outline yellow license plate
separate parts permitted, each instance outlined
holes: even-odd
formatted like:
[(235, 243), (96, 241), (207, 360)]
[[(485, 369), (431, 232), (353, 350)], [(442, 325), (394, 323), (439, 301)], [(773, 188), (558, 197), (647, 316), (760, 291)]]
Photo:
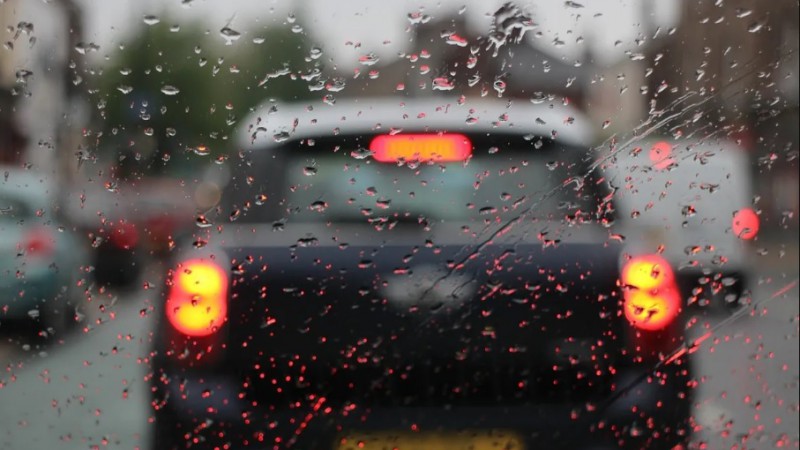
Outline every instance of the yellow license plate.
[(404, 431), (394, 432), (360, 432), (348, 433), (339, 437), (334, 446), (335, 450), (524, 450), (525, 446), (519, 435), (513, 432), (501, 430), (478, 430), (474, 431), (426, 433), (422, 432), (416, 433)]

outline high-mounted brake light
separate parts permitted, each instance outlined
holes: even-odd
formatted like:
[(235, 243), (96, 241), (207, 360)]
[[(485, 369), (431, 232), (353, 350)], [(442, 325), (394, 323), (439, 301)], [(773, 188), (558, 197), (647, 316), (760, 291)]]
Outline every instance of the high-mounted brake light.
[(212, 262), (204, 260), (190, 260), (180, 265), (173, 275), (172, 283), (166, 303), (166, 315), (174, 328), (185, 335), (197, 337), (207, 336), (217, 331), (227, 318), (227, 292), (228, 282), (226, 273), (221, 267)]
[(374, 160), (382, 162), (417, 161), (449, 162), (466, 161), (472, 153), (472, 145), (470, 140), (462, 134), (399, 134), (395, 135), (378, 135), (371, 142), (369, 148), (372, 152)]
[(674, 321), (680, 312), (681, 302), (680, 293), (675, 280), (673, 270), (667, 261), (659, 255), (645, 255), (633, 258), (624, 265), (622, 272), (622, 281), (624, 285), (624, 313), (629, 322), (636, 327), (643, 330), (654, 331), (665, 328)]

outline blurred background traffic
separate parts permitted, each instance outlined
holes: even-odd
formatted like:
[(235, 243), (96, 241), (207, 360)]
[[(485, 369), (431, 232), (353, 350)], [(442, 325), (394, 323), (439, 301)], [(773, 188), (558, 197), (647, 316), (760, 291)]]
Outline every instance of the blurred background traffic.
[[(17, 438), (28, 430), (58, 429), (104, 413), (73, 409), (73, 418), (47, 415), (41, 428), (19, 415), (9, 399), (25, 395), (33, 386), (19, 387), (19, 380), (39, 381), (71, 360), (85, 367), (121, 348), (117, 343), (83, 343), (98, 337), (140, 343), (128, 349), (139, 367), (123, 374), (125, 395), (145, 378), (147, 329), (127, 321), (148, 315), (151, 288), (159, 284), (159, 263), (179, 246), (194, 243), (202, 215), (215, 201), (216, 187), (206, 173), (238, 152), (234, 133), (254, 107), (267, 100), (305, 102), (319, 109), (343, 99), (396, 96), (398, 103), (409, 97), (466, 96), (538, 103), (558, 101), (579, 107), (595, 125), (596, 145), (586, 151), (592, 158), (621, 148), (626, 154), (646, 142), (645, 153), (660, 141), (673, 145), (715, 139), (724, 140), (735, 155), (721, 167), (698, 163), (696, 176), (738, 173), (740, 182), (716, 184), (757, 214), (758, 231), (736, 250), (754, 300), (788, 295), (788, 306), (777, 307), (790, 325), (775, 341), (788, 362), (763, 370), (789, 373), (786, 403), (768, 426), (783, 430), (758, 448), (775, 446), (782, 434), (795, 449), (799, 438), (779, 422), (798, 423), (797, 309), (800, 91), (798, 84), (798, 2), (789, 0), (754, 2), (718, 0), (584, 4), (573, 2), (520, 2), (516, 5), (468, 0), (375, 6), (367, 2), (210, 1), (196, 0), (94, 2), (75, 0), (0, 0), (3, 47), (0, 51), (0, 252), (0, 360), (6, 370), (0, 377), (2, 440), (8, 448), (24, 448)], [(108, 433), (91, 432), (76, 440), (82, 444), (140, 446), (148, 417), (146, 404), (121, 415), (139, 426), (109, 438)], [(717, 390), (707, 397), (706, 424), (718, 425)], [(729, 361), (708, 365), (718, 377), (747, 370)], [(643, 239), (653, 225), (630, 217), (631, 239)], [(78, 387), (82, 375), (74, 374), (64, 398), (93, 395)], [(658, 237), (669, 242), (681, 240), (680, 209), (674, 210), (678, 225)], [(520, 7), (531, 22), (514, 24), (512, 10)], [(512, 30), (509, 41), (498, 41), (493, 33), (503, 27)], [(733, 324), (717, 337), (738, 339)], [(62, 408), (42, 398), (32, 408)], [(639, 181), (639, 188), (657, 192), (659, 184)], [(505, 45), (509, 57), (485, 57)], [(697, 202), (701, 215), (715, 206)], [(751, 333), (758, 335), (766, 324), (756, 324)], [(698, 233), (724, 232), (708, 226)], [(668, 206), (655, 204), (653, 211), (666, 211)]]

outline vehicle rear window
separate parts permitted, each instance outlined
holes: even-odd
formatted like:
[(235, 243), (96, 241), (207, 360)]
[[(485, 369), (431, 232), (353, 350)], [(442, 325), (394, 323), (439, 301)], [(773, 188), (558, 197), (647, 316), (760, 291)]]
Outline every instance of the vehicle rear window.
[[(586, 213), (594, 210), (595, 197), (580, 181), (587, 167), (580, 158), (585, 152), (550, 139), (526, 137), (470, 137), (473, 147), (471, 156), (462, 161), (441, 162), (421, 161), (379, 162), (366, 150), (372, 136), (333, 139), (309, 139), (292, 143), (279, 148), (254, 152), (254, 163), (243, 164), (241, 173), (235, 174), (227, 189), (231, 214), (243, 222), (273, 221), (320, 222), (369, 222), (388, 218), (398, 221), (489, 221), (504, 220), (520, 213), (523, 208), (531, 208), (531, 217), (554, 221), (577, 212)], [(572, 188), (561, 188), (568, 180), (576, 180)]]

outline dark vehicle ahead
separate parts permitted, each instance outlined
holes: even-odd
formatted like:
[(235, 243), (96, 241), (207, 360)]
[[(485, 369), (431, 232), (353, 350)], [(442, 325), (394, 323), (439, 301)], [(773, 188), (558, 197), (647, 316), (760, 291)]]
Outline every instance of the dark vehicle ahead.
[(164, 292), (150, 378), (155, 414), (155, 448), (370, 448), (670, 448), (688, 441), (691, 391), (688, 365), (681, 349), (685, 319), (673, 268), (657, 254), (629, 254), (613, 236), (613, 199), (605, 181), (591, 173), (590, 129), (578, 111), (559, 105), (433, 100), (374, 100), (323, 107), (267, 107), (248, 123), (240, 148), (208, 183), (218, 186), (219, 206), (196, 217), (199, 231), (188, 248), (178, 250)]
[(98, 286), (132, 290), (139, 286), (143, 268), (151, 259), (159, 259), (171, 251), (175, 243), (192, 225), (193, 204), (187, 200), (188, 195), (178, 179), (153, 177), (135, 182), (114, 182), (104, 186), (93, 183), (81, 186), (72, 193), (73, 198), (81, 198), (80, 202), (76, 201), (68, 202), (64, 208), (64, 213), (91, 241), (91, 260), (93, 280)]

